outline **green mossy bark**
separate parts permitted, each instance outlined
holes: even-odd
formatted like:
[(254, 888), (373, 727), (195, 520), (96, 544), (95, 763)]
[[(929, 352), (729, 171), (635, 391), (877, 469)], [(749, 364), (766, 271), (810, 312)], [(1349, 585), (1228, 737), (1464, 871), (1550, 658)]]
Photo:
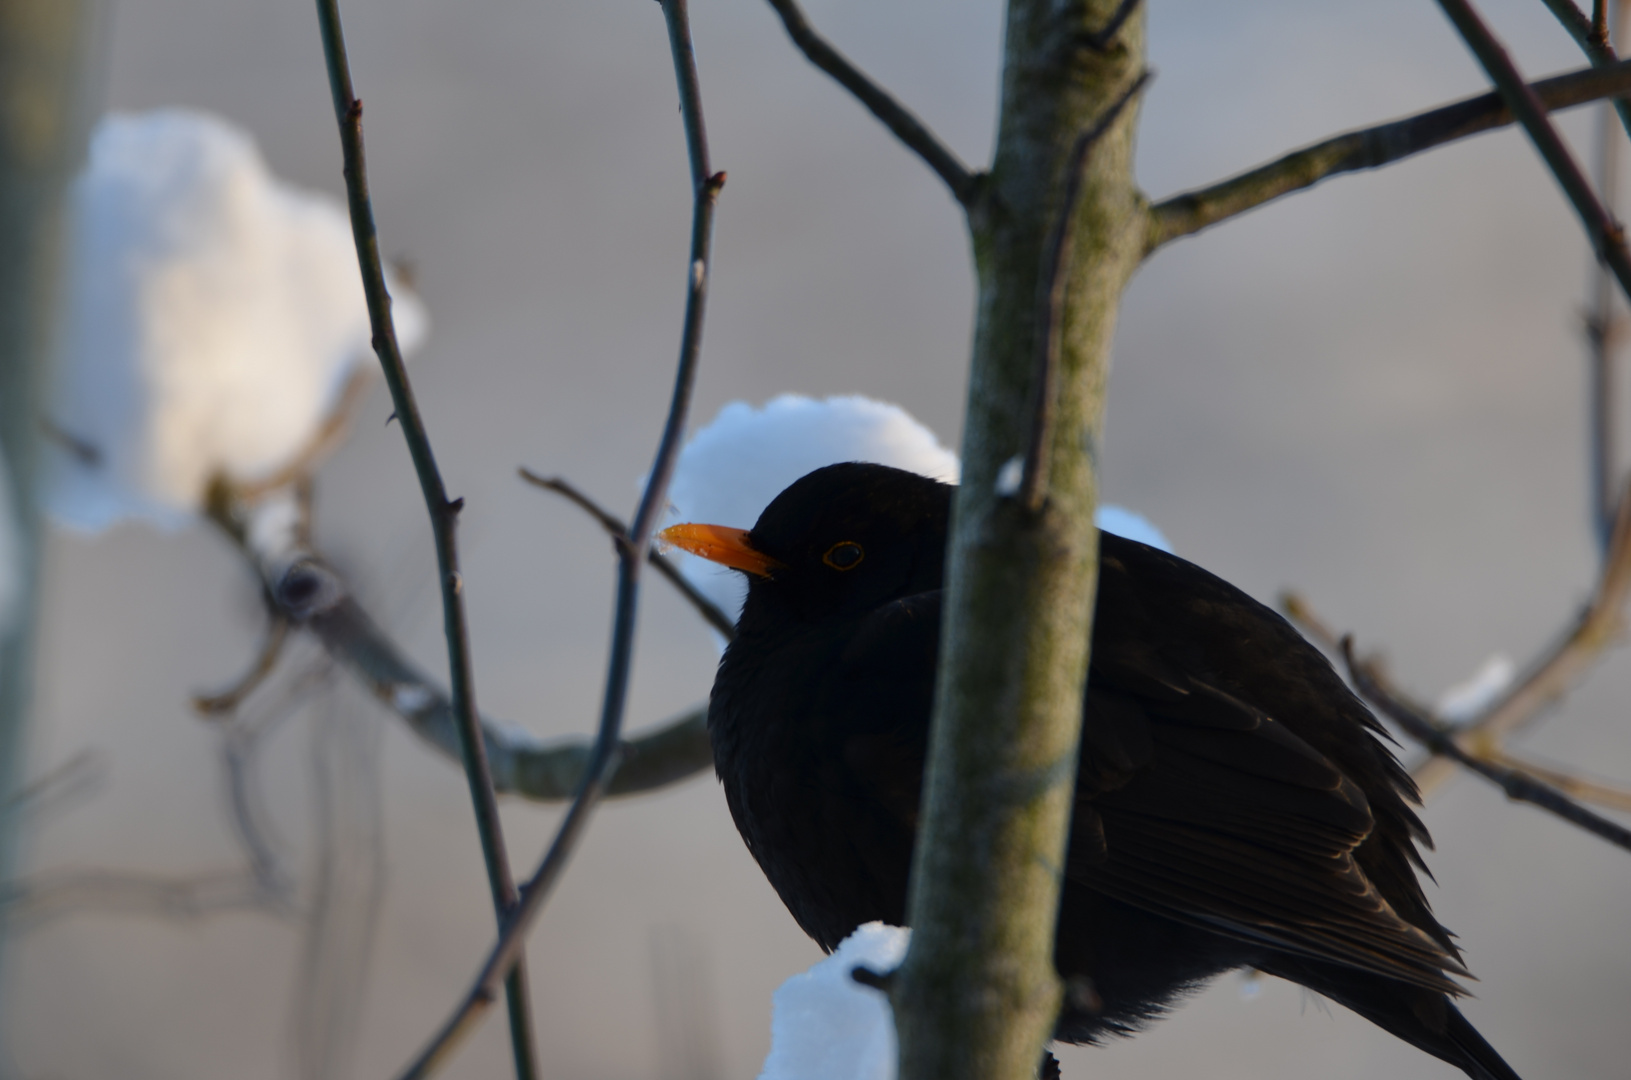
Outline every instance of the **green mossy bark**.
[(980, 290), (959, 490), (948, 572), (948, 614), (910, 912), (915, 937), (893, 992), (904, 1080), (1020, 1080), (1034, 1075), (1056, 1018), (1062, 989), (1050, 959), (1073, 785), (1097, 562), (1095, 465), (1115, 318), (1121, 294), (1144, 252), (1148, 207), (1131, 179), (1135, 102), (1092, 148), (1074, 218), (1074, 241), (1064, 308), (1047, 504), (1035, 515), (995, 491), (999, 469), (1027, 446), (1043, 309), (1038, 300), (1046, 236), (1061, 216), (1068, 158), (1076, 138), (1107, 113), (1143, 70), (1143, 21), (1136, 13), (1104, 50), (1082, 40), (1110, 20), (1115, 0), (1060, 4), (1043, 0), (1009, 0), (1000, 132), (994, 166), (969, 214)]
[(44, 412), (42, 403), (62, 245), (62, 208), (68, 179), (83, 155), (84, 133), (80, 79), (90, 8), (87, 0), (0, 0), (0, 447), (10, 483), (11, 513), (17, 524), (17, 571), (23, 584), (21, 600), (0, 630), (0, 881), (15, 874), (19, 815), (7, 811), (22, 778), (31, 692), (40, 528), (36, 478)]

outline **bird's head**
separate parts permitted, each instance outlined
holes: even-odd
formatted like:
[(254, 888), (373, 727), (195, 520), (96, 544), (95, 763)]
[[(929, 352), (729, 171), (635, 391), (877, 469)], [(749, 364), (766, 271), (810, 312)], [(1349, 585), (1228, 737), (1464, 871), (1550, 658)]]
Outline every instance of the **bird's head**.
[(941, 587), (953, 487), (910, 472), (876, 464), (844, 463), (817, 469), (792, 484), (771, 502), (750, 530), (717, 525), (683, 524), (664, 529), (658, 539), (748, 575), (749, 591), (740, 626), (749, 631), (760, 619), (795, 620), (808, 623), (862, 615), (892, 600)]

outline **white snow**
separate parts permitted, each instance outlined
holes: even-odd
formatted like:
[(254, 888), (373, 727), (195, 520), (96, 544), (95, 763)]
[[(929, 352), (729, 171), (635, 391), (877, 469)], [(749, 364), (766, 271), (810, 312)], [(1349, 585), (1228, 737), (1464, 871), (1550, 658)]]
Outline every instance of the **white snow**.
[(1492, 655), (1467, 679), (1448, 688), (1441, 696), (1435, 706), (1435, 712), (1441, 719), (1454, 723), (1470, 721), (1492, 704), (1513, 682), (1516, 672), (1514, 662), (1505, 654), (1497, 653)]
[(0, 637), (4, 637), (10, 630), (22, 592), (21, 568), (19, 564), (21, 557), (21, 539), (19, 535), (9, 466), (4, 456), (0, 454)]
[[(757, 407), (739, 400), (726, 404), (712, 422), (700, 429), (683, 449), (670, 490), (669, 523), (687, 521), (749, 528), (769, 502), (793, 481), (818, 468), (839, 462), (860, 461), (889, 465), (953, 483), (959, 479), (960, 463), (955, 453), (941, 444), (934, 433), (899, 406), (859, 396), (839, 396), (819, 400), (788, 393)], [(735, 619), (747, 592), (744, 575), (678, 550), (668, 552), (690, 583)], [(1101, 505), (1097, 517), (1099, 527), (1171, 551), (1165, 537), (1144, 518), (1119, 506)]]
[(1173, 549), (1162, 531), (1145, 517), (1132, 510), (1113, 504), (1103, 504), (1097, 508), (1095, 519), (1097, 525), (1101, 530), (1140, 542), (1171, 554)]
[[(786, 393), (757, 408), (741, 400), (726, 404), (713, 421), (696, 433), (682, 451), (669, 492), (670, 520), (750, 527), (773, 498), (794, 481), (817, 468), (840, 462), (861, 461), (889, 465), (954, 483), (959, 475), (958, 458), (901, 407), (855, 395), (818, 400)], [(734, 619), (747, 592), (744, 576), (685, 552), (670, 552), (688, 581)]]
[(873, 921), (856, 929), (832, 955), (785, 981), (773, 996), (772, 1045), (758, 1080), (895, 1080), (898, 1054), (891, 1009), (883, 992), (855, 982), (851, 973), (860, 966), (881, 974), (895, 970), (905, 954), (911, 931)]
[[(272, 176), (249, 134), (220, 118), (198, 111), (172, 109), (104, 117), (93, 134), (87, 165), (71, 194), (72, 245), (66, 267), (64, 320), (50, 419), (66, 436), (48, 458), (47, 509), (69, 526), (94, 532), (128, 516), (174, 528), (193, 518), (210, 477), (219, 471), (240, 482), (275, 474), (310, 444), (358, 363), (372, 364), (370, 330), (346, 211), (331, 197), (290, 187)], [(418, 344), (426, 332), (425, 314), (414, 296), (393, 284), (397, 333), (405, 352)]]

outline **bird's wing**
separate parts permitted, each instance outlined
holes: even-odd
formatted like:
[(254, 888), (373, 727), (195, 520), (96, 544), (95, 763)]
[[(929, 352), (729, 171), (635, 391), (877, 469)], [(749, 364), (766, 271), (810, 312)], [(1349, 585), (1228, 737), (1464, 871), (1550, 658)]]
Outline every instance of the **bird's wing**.
[(1074, 827), (1066, 877), (1113, 898), (1237, 938), (1382, 974), (1449, 993), (1461, 992), (1444, 972), (1466, 973), (1439, 944), (1397, 914), (1356, 863), (1353, 852), (1374, 827), (1365, 793), (1309, 744), (1258, 709), (1190, 675), (1123, 656), (1095, 657), (1084, 725)]

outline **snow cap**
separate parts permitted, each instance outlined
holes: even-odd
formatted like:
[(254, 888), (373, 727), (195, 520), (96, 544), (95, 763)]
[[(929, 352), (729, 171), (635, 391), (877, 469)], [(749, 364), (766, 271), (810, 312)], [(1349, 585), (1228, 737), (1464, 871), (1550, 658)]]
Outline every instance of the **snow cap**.
[(896, 969), (904, 958), (911, 931), (873, 921), (856, 929), (832, 954), (806, 971), (787, 979), (773, 995), (772, 1045), (758, 1080), (896, 1080), (898, 1064), (898, 1049), (891, 1008), (884, 992), (856, 982), (851, 973), (860, 966), (882, 975)]
[[(726, 404), (713, 421), (696, 433), (682, 451), (670, 489), (669, 523), (688, 521), (748, 528), (776, 495), (799, 478), (820, 467), (841, 462), (858, 461), (889, 465), (952, 483), (959, 480), (960, 464), (955, 453), (941, 445), (934, 433), (899, 406), (856, 395), (817, 399), (786, 393), (758, 408), (740, 400)], [(741, 574), (676, 549), (668, 553), (689, 582), (734, 619), (746, 597), (746, 582)], [(1102, 505), (1097, 516), (1098, 527), (1171, 551), (1165, 537), (1144, 518), (1121, 507)]]
[[(313, 441), (359, 363), (372, 364), (369, 323), (348, 217), (337, 200), (294, 188), (272, 177), (249, 134), (223, 119), (198, 111), (170, 109), (138, 114), (109, 114), (93, 132), (87, 166), (72, 188), (61, 344), (49, 420), (59, 431), (58, 447), (48, 455), (47, 509), (69, 526), (95, 532), (124, 517), (139, 517), (170, 528), (185, 524), (197, 513), (209, 479), (219, 471), (236, 481), (264, 480), (295, 460)], [(416, 297), (392, 284), (398, 340), (406, 352), (423, 340), (427, 319)]]

